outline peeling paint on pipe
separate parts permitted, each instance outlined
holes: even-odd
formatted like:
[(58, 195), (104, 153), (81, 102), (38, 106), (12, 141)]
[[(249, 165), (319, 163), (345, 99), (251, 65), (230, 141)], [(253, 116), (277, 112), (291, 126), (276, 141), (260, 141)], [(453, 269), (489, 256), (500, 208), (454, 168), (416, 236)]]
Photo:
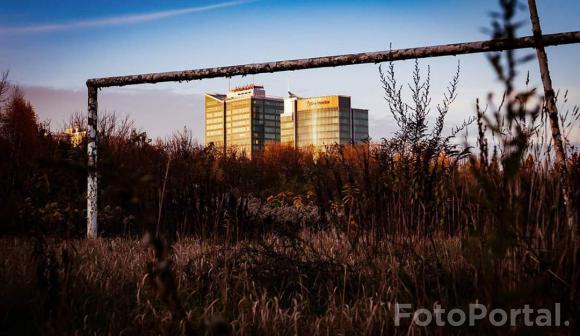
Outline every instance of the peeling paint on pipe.
[(87, 191), (87, 238), (93, 239), (97, 237), (98, 233), (97, 218), (98, 213), (97, 208), (98, 191), (97, 168), (97, 105), (98, 89), (93, 86), (88, 86), (88, 135), (88, 144), (87, 148), (88, 152), (88, 162), (87, 166), (88, 170)]

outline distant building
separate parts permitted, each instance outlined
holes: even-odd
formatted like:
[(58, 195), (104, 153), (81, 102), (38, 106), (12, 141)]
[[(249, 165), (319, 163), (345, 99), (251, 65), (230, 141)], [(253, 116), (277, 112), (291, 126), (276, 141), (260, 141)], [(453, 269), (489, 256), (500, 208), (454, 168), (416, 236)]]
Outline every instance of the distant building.
[(267, 143), (280, 143), (280, 116), (283, 111), (284, 101), (280, 98), (266, 96), (263, 86), (251, 85), (235, 88), (225, 95), (221, 94), (205, 94), (205, 140), (206, 144), (212, 143), (220, 149), (233, 148), (251, 158), (262, 151)]
[(302, 148), (312, 146), (316, 149), (323, 149), (326, 145), (358, 143), (368, 138), (368, 110), (351, 108), (351, 97), (338, 95), (307, 98), (301, 98), (289, 92), (289, 97), (285, 99), (266, 96), (264, 87), (253, 85), (238, 87), (225, 94), (205, 94), (205, 144), (211, 143), (221, 150), (233, 148), (251, 158), (260, 153), (268, 143), (282, 143), (297, 148)]
[(87, 134), (87, 132), (79, 129), (77, 126), (73, 128), (67, 128), (61, 133), (56, 133), (52, 136), (58, 141), (66, 142), (70, 143), (73, 147), (77, 147), (81, 145), (83, 141)]
[(224, 148), (226, 142), (225, 121), (226, 96), (221, 94), (205, 94), (205, 140), (206, 144), (212, 143), (219, 148)]
[(296, 148), (311, 146), (317, 149), (323, 149), (325, 145), (358, 143), (368, 138), (368, 110), (351, 108), (351, 98), (347, 96), (327, 96), (308, 98), (301, 98), (289, 93), (289, 97), (284, 100), (284, 112), (281, 117), (281, 142)]

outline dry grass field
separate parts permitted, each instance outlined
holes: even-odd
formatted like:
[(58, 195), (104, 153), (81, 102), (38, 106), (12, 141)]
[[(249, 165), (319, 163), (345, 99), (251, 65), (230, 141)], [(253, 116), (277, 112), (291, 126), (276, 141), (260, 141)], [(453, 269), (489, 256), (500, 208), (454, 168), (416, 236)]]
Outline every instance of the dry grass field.
[[(0, 291), (3, 332), (7, 334), (168, 334), (259, 335), (402, 334), (415, 330), (420, 333), (425, 330), (415, 326), (393, 327), (394, 303), (408, 302), (423, 308), (439, 303), (444, 307), (461, 307), (477, 300), (504, 307), (533, 303), (548, 306), (565, 295), (566, 288), (546, 274), (531, 275), (541, 267), (530, 261), (523, 265), (517, 256), (506, 260), (501, 273), (479, 278), (479, 270), (463, 255), (461, 237), (425, 239), (412, 237), (376, 241), (367, 235), (352, 239), (331, 230), (313, 233), (305, 230), (292, 239), (271, 235), (259, 241), (242, 241), (229, 245), (187, 238), (175, 242), (170, 248), (156, 240), (149, 242), (118, 238), (95, 241), (2, 239), (1, 287)], [(475, 328), (440, 328), (429, 331), (438, 334), (500, 332), (483, 322)], [(568, 318), (578, 310), (577, 300), (571, 300), (564, 307)]]

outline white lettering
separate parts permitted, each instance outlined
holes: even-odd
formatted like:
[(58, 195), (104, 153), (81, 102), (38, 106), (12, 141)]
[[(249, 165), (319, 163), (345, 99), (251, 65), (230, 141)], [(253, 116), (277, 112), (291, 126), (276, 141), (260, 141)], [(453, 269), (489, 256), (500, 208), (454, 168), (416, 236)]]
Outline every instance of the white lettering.
[[(503, 326), (507, 323), (508, 317), (506, 311), (498, 308), (499, 309), (495, 309), (490, 312), (489, 317), (490, 323), (494, 326)], [(497, 321), (496, 316), (499, 315), (501, 319)]]
[[(487, 308), (486, 306), (482, 304), (477, 303), (475, 304), (470, 304), (469, 309), (469, 326), (475, 326), (475, 321), (478, 320), (482, 320), (487, 314)], [(480, 312), (476, 312), (476, 308), (478, 311)]]

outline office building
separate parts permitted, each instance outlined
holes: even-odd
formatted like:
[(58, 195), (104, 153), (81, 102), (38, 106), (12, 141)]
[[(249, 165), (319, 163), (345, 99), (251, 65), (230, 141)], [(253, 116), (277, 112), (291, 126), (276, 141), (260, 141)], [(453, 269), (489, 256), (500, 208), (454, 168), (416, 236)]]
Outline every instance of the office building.
[(307, 98), (301, 98), (291, 94), (284, 102), (284, 112), (281, 118), (281, 135), (282, 143), (298, 148), (313, 147), (319, 151), (329, 145), (358, 143), (368, 138), (368, 110), (351, 108), (351, 97), (338, 95)]
[(284, 108), (284, 99), (266, 96), (263, 86), (253, 84), (233, 89), (225, 95), (221, 94), (205, 94), (205, 140), (206, 144), (212, 143), (220, 149), (230, 148), (249, 158), (259, 155), (268, 143), (279, 143), (281, 138), (280, 131), (280, 117)]

